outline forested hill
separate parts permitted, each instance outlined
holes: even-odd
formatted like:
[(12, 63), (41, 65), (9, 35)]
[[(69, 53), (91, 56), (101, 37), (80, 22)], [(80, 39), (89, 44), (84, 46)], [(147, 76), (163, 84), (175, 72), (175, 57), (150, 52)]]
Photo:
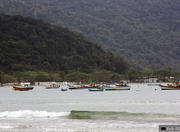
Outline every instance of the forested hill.
[(0, 17), (0, 71), (22, 71), (33, 70), (56, 71), (68, 71), (70, 70), (75, 71), (88, 72), (92, 72), (93, 70), (104, 69), (120, 73), (126, 72), (128, 68), (128, 64), (120, 57), (115, 57), (112, 53), (107, 53), (100, 47), (88, 41), (82, 36), (78, 32), (73, 32), (65, 28), (54, 26), (44, 22), (40, 20), (36, 20), (20, 16), (10, 16), (1, 14)]
[(166, 66), (170, 66), (180, 70), (180, 23), (180, 0), (88, 0), (90, 1), (82, 0), (0, 0), (0, 12), (10, 14), (20, 14), (25, 16), (29, 16), (37, 18), (42, 19), (51, 23), (64, 26), (73, 29), (78, 30), (86, 36), (90, 40), (101, 45), (106, 49), (123, 56), (129, 60), (134, 66), (139, 67), (143, 67), (158, 68)]

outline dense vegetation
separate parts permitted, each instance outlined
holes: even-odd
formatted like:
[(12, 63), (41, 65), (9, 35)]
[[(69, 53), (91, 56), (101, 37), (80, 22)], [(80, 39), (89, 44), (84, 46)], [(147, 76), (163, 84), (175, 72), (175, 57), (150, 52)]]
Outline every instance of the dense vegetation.
[(91, 73), (85, 73), (77, 71), (70, 71), (66, 73), (62, 71), (44, 72), (46, 71), (29, 71), (19, 72), (19, 71), (8, 73), (0, 72), (0, 83), (15, 82), (21, 82), (26, 81), (30, 82), (49, 81), (54, 81), (58, 82), (63, 81), (72, 81), (91, 82), (112, 82), (124, 80), (129, 80), (133, 82), (143, 82), (143, 79), (152, 77), (156, 77), (160, 80), (158, 81), (163, 81), (168, 82), (166, 81), (172, 82), (170, 81), (180, 80), (180, 72), (176, 72), (174, 71), (170, 68), (163, 68), (155, 70), (145, 68), (143, 71), (138, 71), (134, 69), (130, 69), (127, 73), (123, 74), (113, 73), (115, 72), (105, 70), (101, 70), (95, 71)]
[(106, 49), (123, 56), (129, 60), (133, 66), (140, 67), (158, 68), (170, 66), (179, 70), (180, 70), (180, 59), (180, 1), (178, 0), (92, 0), (88, 1), (82, 0), (0, 0), (0, 12), (10, 14), (20, 14), (25, 16), (29, 16), (45, 20), (51, 23), (71, 28), (79, 31), (89, 38), (88, 39), (103, 46)]
[(84, 82), (90, 81), (94, 81), (92, 82), (99, 81), (105, 81), (120, 80), (122, 79), (122, 77), (121, 75), (110, 71), (104, 70), (98, 70), (100, 71), (95, 71), (91, 73), (85, 73), (77, 71), (73, 72), (65, 73), (61, 71), (52, 72), (36, 71), (28, 71), (20, 72), (6, 73), (0, 72), (0, 83), (15, 82), (19, 82), (28, 81), (32, 82), (39, 81), (54, 81), (58, 82), (63, 81), (86, 81)]
[(50, 72), (57, 71), (62, 71), (66, 73), (70, 71), (76, 71), (88, 73), (92, 72), (96, 70), (104, 69), (115, 72), (120, 73), (124, 73), (128, 70), (129, 66), (122, 58), (114, 56), (113, 54), (105, 52), (101, 47), (94, 44), (88, 41), (82, 36), (78, 33), (70, 31), (64, 28), (51, 25), (39, 20), (35, 20), (31, 18), (25, 18), (21, 16), (16, 16), (0, 15), (0, 71), (6, 72), (23, 71), (46, 71)]

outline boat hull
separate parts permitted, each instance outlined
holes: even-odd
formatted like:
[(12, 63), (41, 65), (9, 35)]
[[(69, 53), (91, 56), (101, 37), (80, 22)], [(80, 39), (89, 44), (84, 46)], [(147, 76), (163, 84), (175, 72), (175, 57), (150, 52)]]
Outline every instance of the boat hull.
[(33, 90), (34, 87), (18, 87), (14, 86), (13, 89), (17, 91), (24, 91)]
[(82, 86), (84, 87), (71, 87), (68, 89), (73, 90), (78, 90), (91, 89), (98, 89), (98, 86), (86, 87)]
[(123, 90), (130, 90), (130, 88), (107, 88), (104, 90), (109, 91)]
[(82, 90), (87, 88), (75, 87), (70, 87), (69, 90)]
[(61, 91), (64, 91), (62, 92), (67, 91), (68, 91), (68, 89), (61, 89)]
[(44, 89), (58, 89), (60, 87), (47, 87)]
[(93, 88), (89, 88), (87, 89), (91, 92), (100, 92), (104, 91), (104, 89), (100, 89), (96, 88), (98, 89)]
[(173, 88), (180, 89), (180, 86), (166, 85), (168, 86), (164, 85), (159, 85), (160, 87)]
[(165, 87), (161, 88), (161, 90), (180, 90), (180, 88), (172, 88)]

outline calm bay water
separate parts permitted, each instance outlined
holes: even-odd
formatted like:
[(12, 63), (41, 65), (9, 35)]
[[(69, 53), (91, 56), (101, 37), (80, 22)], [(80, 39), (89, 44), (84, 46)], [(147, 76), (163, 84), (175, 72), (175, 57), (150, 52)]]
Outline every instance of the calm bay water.
[(87, 90), (81, 90), (62, 92), (58, 89), (45, 89), (45, 87), (35, 87), (35, 89), (31, 91), (13, 91), (11, 87), (0, 87), (0, 132), (70, 132), (146, 132), (158, 132), (158, 126), (166, 124), (176, 124), (180, 125), (180, 91), (161, 91), (160, 87), (156, 86), (148, 86), (145, 84), (131, 84), (131, 91), (116, 91), (94, 92), (90, 92)]

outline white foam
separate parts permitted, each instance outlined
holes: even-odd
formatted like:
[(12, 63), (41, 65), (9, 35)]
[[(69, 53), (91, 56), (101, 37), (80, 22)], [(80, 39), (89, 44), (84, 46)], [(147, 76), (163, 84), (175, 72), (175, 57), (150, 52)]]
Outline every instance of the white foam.
[(10, 129), (14, 127), (11, 126), (0, 126), (0, 129)]
[(70, 114), (70, 112), (56, 112), (40, 111), (24, 110), (21, 110), (17, 111), (8, 111), (0, 112), (0, 118), (54, 118), (59, 117), (66, 116)]

